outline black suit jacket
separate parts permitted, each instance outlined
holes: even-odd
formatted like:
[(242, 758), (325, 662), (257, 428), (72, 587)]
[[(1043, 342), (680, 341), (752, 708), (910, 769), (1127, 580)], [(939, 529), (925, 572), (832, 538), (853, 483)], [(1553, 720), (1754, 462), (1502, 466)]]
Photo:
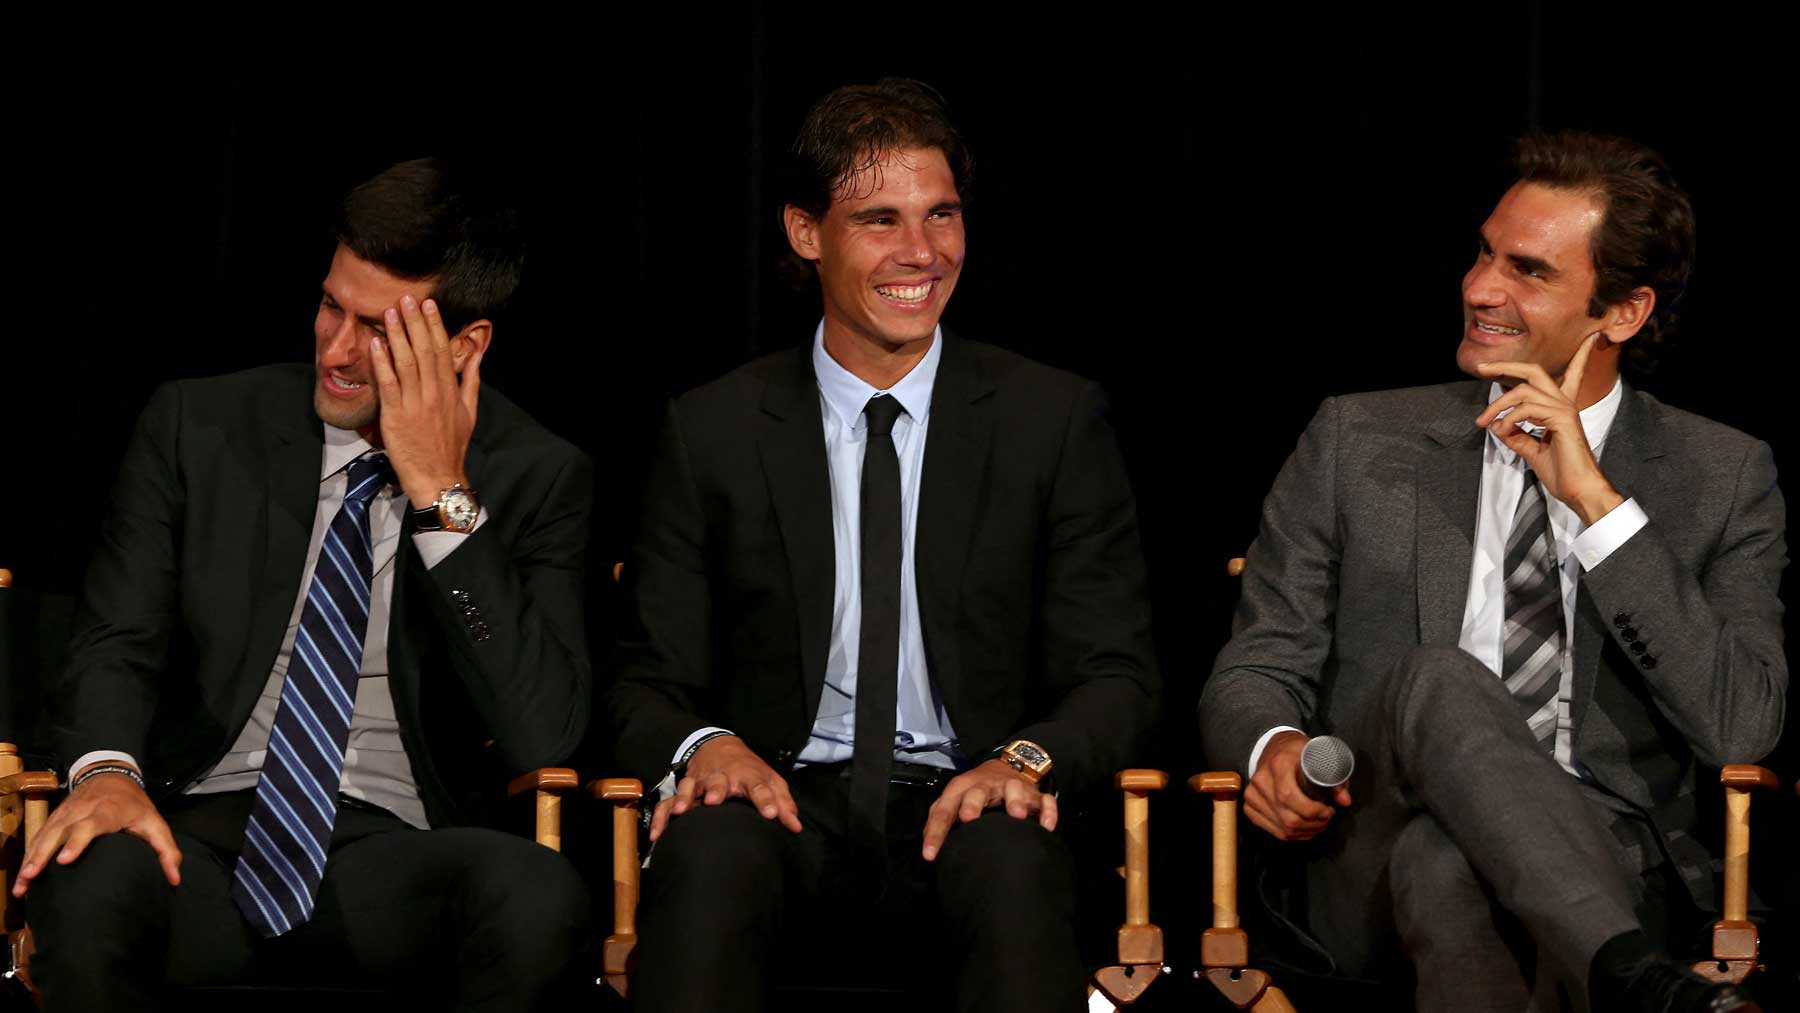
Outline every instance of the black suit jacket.
[[(1602, 786), (1652, 816), (1688, 885), (1704, 905), (1712, 892), (1706, 852), (1694, 841), (1696, 780), (1702, 769), (1763, 758), (1780, 738), (1788, 678), (1777, 592), (1786, 555), (1784, 507), (1769, 446), (1727, 427), (1670, 407), (1627, 386), (1603, 451), (1602, 469), (1616, 488), (1644, 508), (1650, 522), (1580, 580), (1573, 633), (1573, 752)], [(1210, 763), (1241, 771), (1258, 736), (1277, 724), (1328, 733), (1344, 716), (1374, 705), (1382, 676), (1416, 645), (1458, 645), (1472, 562), (1484, 432), (1471, 422), (1486, 404), (1487, 382), (1466, 382), (1327, 399), (1266, 498), (1260, 534), (1251, 548), (1232, 639), (1220, 654), (1199, 707)], [(1646, 869), (1663, 857), (1641, 818), (1620, 821)]]
[[(965, 754), (975, 758), (1015, 735), (1035, 740), (1051, 754), (1060, 789), (1078, 790), (1108, 776), (1124, 762), (1152, 720), (1159, 686), (1150, 640), (1149, 608), (1134, 503), (1096, 385), (999, 349), (946, 335), (934, 388), (915, 535), (916, 584), (929, 668)], [(659, 780), (685, 736), (709, 723), (731, 728), (779, 771), (790, 769), (817, 717), (828, 651), (835, 577), (829, 479), (818, 389), (808, 345), (763, 358), (675, 400), (668, 411), (631, 563), (636, 632), (622, 642), (615, 703), (619, 755), (636, 773)]]
[[(268, 679), (297, 595), (317, 504), (323, 429), (312, 407), (313, 369), (304, 365), (282, 365), (162, 386), (144, 410), (121, 467), (109, 518), (91, 563), (67, 665), (53, 690), (52, 742), (63, 765), (96, 748), (130, 751), (142, 764), (154, 798), (174, 794), (216, 765), (241, 731)], [(484, 387), (465, 467), (489, 517), (440, 564), (427, 571), (405, 526), (397, 556), (389, 632), (390, 685), (402, 738), (431, 824), (464, 823), (501, 776), (559, 762), (575, 749), (589, 714), (591, 675), (582, 615), (583, 569), (592, 493), (590, 463), (577, 449), (547, 432), (491, 387)]]

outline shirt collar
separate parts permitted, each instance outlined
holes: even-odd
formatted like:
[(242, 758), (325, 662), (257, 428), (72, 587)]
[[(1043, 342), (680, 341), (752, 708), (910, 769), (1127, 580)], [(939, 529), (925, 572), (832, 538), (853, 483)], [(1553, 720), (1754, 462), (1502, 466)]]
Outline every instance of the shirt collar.
[[(1622, 379), (1616, 379), (1609, 393), (1589, 407), (1580, 411), (1579, 416), (1592, 452), (1599, 457), (1614, 419), (1622, 402)], [(1500, 459), (1510, 464), (1518, 456), (1490, 432), (1488, 436), (1489, 446), (1499, 451)], [(1491, 385), (1488, 399), (1490, 403), (1500, 397), (1505, 389), (1496, 381)]]
[(817, 382), (826, 404), (839, 423), (854, 431), (866, 426), (862, 413), (869, 399), (878, 393), (885, 393), (898, 399), (908, 415), (915, 423), (924, 421), (928, 414), (943, 341), (941, 327), (934, 330), (931, 346), (921, 360), (899, 381), (886, 391), (880, 391), (842, 366), (825, 350), (823, 342), (824, 324), (822, 320), (815, 332), (812, 357)]
[(352, 462), (375, 449), (366, 439), (354, 431), (341, 429), (324, 423), (324, 445), (321, 468), (320, 481), (326, 480), (345, 468)]

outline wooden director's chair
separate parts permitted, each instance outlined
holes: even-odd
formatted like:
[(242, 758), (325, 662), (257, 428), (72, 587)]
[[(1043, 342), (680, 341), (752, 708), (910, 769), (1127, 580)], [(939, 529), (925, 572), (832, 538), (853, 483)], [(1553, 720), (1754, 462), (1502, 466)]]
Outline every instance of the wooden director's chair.
[[(1188, 783), (1194, 791), (1213, 796), (1213, 927), (1203, 935), (1201, 974), (1240, 1009), (1251, 1009), (1256, 1013), (1291, 1013), (1294, 1009), (1280, 989), (1273, 987), (1268, 973), (1248, 968), (1248, 939), (1238, 923), (1236, 900), (1237, 802), (1243, 784), (1234, 771), (1196, 774)], [(1742, 984), (1754, 971), (1761, 970), (1759, 929), (1748, 916), (1750, 828), (1750, 791), (1756, 788), (1778, 789), (1780, 783), (1774, 772), (1756, 765), (1727, 765), (1720, 770), (1725, 797), (1725, 844), (1722, 916), (1711, 929), (1711, 959), (1693, 963), (1694, 972), (1720, 983)], [(1227, 575), (1241, 578), (1247, 559), (1237, 556), (1227, 563)]]
[[(49, 816), (55, 794), (62, 788), (55, 771), (26, 771), (17, 745), (0, 742), (0, 926), (4, 927), (7, 951), (0, 959), (0, 989), (21, 986), (35, 998), (36, 992), (30, 979), (31, 935), (18, 904), (8, 904), (24, 851)], [(561, 819), (562, 793), (580, 785), (576, 771), (568, 768), (542, 768), (513, 779), (505, 789), (509, 797), (534, 794), (534, 840), (541, 845), (560, 852), (562, 842)], [(0, 568), (0, 631), (9, 637), (14, 633), (7, 621), (7, 607), (13, 574)], [(288, 991), (294, 986), (271, 986), (268, 991)], [(0, 990), (0, 1008), (12, 1008), (5, 1005), (5, 992)]]
[[(1117, 932), (1117, 963), (1096, 970), (1089, 985), (1090, 1009), (1096, 1008), (1091, 999), (1096, 993), (1115, 1006), (1132, 1004), (1170, 968), (1163, 965), (1163, 931), (1149, 920), (1149, 793), (1166, 788), (1169, 775), (1157, 770), (1131, 769), (1120, 772), (1114, 782), (1124, 795), (1125, 865), (1118, 870), (1125, 882), (1125, 920)], [(607, 779), (590, 782), (585, 788), (589, 797), (612, 804), (614, 929), (603, 945), (603, 981), (623, 998), (629, 998), (637, 936), (635, 927), (641, 870), (638, 837), (644, 791), (640, 781), (633, 779)]]

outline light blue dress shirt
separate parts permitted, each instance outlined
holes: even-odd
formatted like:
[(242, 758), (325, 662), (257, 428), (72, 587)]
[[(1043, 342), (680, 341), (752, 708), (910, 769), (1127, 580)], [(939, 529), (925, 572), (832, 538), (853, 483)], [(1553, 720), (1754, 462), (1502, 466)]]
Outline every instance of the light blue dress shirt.
[(813, 363), (819, 387), (831, 492), (836, 575), (829, 649), (819, 710), (808, 742), (797, 758), (804, 763), (842, 763), (852, 759), (862, 611), (860, 596), (860, 486), (868, 429), (862, 409), (879, 392), (897, 398), (905, 411), (897, 418), (892, 434), (899, 466), (902, 521), (900, 615), (895, 758), (950, 769), (956, 768), (956, 737), (929, 673), (918, 604), (915, 551), (919, 496), (932, 394), (942, 349), (941, 329), (934, 333), (929, 351), (907, 375), (886, 391), (879, 391), (835, 361), (824, 348), (822, 321), (813, 342)]
[[(861, 629), (860, 572), (860, 487), (867, 428), (862, 408), (879, 392), (898, 398), (905, 411), (897, 419), (892, 434), (899, 463), (903, 528), (895, 757), (899, 760), (950, 769), (960, 767), (956, 736), (929, 674), (918, 604), (914, 551), (919, 495), (932, 394), (943, 342), (941, 327), (933, 332), (932, 345), (920, 362), (888, 391), (879, 391), (844, 368), (825, 351), (823, 320), (815, 332), (812, 357), (819, 390), (831, 492), (835, 571), (832, 626), (819, 710), (808, 741), (796, 760), (803, 765), (848, 762), (853, 756), (856, 690)], [(708, 725), (693, 732), (679, 746), (671, 762), (678, 765), (694, 745), (710, 734), (730, 730)], [(674, 794), (673, 772), (656, 788), (664, 798)]]

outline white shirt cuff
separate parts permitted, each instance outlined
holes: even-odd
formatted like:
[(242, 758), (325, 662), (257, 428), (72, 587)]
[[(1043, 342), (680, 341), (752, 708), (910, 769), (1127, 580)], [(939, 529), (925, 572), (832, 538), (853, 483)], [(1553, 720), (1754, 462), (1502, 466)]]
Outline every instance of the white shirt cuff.
[(670, 771), (654, 788), (660, 799), (672, 797), (675, 793), (676, 787), (674, 768), (700, 738), (716, 733), (733, 734), (730, 730), (715, 726), (707, 726), (697, 730), (684, 739), (671, 759)]
[(1576, 556), (1585, 572), (1597, 567), (1648, 523), (1648, 516), (1634, 499), (1628, 499), (1601, 518), (1579, 535), (1572, 543), (1571, 550)]
[(479, 510), (475, 525), (466, 533), (447, 531), (433, 531), (415, 532), (412, 536), (415, 545), (427, 569), (431, 569), (446, 558), (486, 521), (488, 516), (484, 507)]
[(72, 782), (75, 774), (88, 766), (97, 763), (110, 761), (115, 762), (122, 761), (141, 771), (141, 766), (132, 755), (124, 752), (116, 751), (99, 750), (86, 753), (81, 756), (70, 766), (66, 782)]
[(1265, 732), (1256, 742), (1250, 755), (1246, 771), (1246, 783), (1253, 778), (1263, 752), (1270, 740), (1276, 735), (1283, 732), (1294, 732), (1303, 734), (1302, 730), (1291, 726), (1277, 726)]

